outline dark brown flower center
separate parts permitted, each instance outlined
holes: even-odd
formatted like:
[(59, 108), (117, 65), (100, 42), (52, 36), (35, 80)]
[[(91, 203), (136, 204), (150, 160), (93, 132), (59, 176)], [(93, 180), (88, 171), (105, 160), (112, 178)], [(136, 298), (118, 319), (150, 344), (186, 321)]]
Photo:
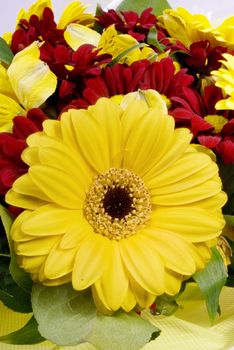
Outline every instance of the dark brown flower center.
[(112, 240), (120, 240), (136, 234), (139, 230), (143, 228), (150, 218), (151, 214), (151, 210), (150, 195), (142, 179), (137, 175), (126, 169), (118, 168), (111, 168), (103, 173), (96, 176), (93, 181), (86, 195), (86, 200), (84, 208), (84, 215), (93, 228), (95, 233), (100, 234)]
[(129, 192), (125, 189), (117, 187), (117, 188), (112, 189), (111, 187), (106, 193), (103, 202), (103, 206), (105, 210), (105, 212), (109, 215), (114, 219), (116, 218), (121, 219), (123, 218), (130, 213), (133, 208), (132, 206), (133, 202), (132, 198), (130, 197)]

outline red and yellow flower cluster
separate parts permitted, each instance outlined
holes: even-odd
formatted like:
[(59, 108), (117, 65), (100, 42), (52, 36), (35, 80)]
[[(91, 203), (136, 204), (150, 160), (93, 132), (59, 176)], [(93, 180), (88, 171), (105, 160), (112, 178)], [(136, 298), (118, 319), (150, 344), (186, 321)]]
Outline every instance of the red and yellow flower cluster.
[[(109, 97), (123, 95), (137, 90), (154, 89), (164, 96), (170, 114), (174, 117), (177, 127), (188, 127), (192, 132), (194, 137), (193, 141), (210, 149), (225, 163), (234, 164), (234, 111), (232, 99), (234, 87), (228, 79), (233, 73), (233, 44), (228, 36), (228, 29), (230, 25), (227, 19), (219, 28), (213, 28), (204, 16), (193, 15), (182, 9), (164, 11), (164, 15), (156, 17), (149, 8), (143, 11), (141, 15), (131, 11), (118, 12), (114, 10), (105, 11), (101, 10), (96, 17), (85, 13), (85, 7), (77, 1), (68, 6), (57, 24), (54, 19), (54, 15), (49, 1), (37, 1), (27, 12), (22, 10), (18, 17), (16, 29), (13, 34), (7, 33), (5, 37), (14, 55), (12, 73), (1, 65), (0, 84), (0, 104), (1, 120), (0, 151), (1, 157), (0, 183), (1, 195), (5, 194), (17, 177), (28, 169), (21, 159), (21, 153), (25, 146), (25, 140), (28, 135), (40, 129), (42, 121), (46, 118), (59, 118), (60, 114), (70, 108), (85, 108), (95, 103), (101, 97)], [(42, 98), (33, 98), (32, 103), (25, 104), (23, 93), (18, 91), (23, 84), (17, 76), (17, 59), (28, 59), (36, 41), (37, 45), (33, 50), (38, 52), (37, 63), (41, 60), (53, 77), (53, 83), (49, 82), (50, 88), (48, 92), (45, 86), (41, 86), (39, 94)], [(41, 78), (40, 74), (30, 77), (32, 84), (37, 84)], [(34, 67), (26, 67), (25, 70), (32, 71)], [(13, 101), (10, 108), (7, 104)], [(93, 29), (98, 27), (98, 32)]]

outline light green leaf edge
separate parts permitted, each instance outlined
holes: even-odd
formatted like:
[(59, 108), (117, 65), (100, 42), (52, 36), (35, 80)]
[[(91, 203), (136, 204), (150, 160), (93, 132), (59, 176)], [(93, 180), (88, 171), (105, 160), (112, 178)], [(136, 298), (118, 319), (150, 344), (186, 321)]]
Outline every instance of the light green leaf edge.
[(147, 8), (153, 8), (153, 13), (158, 16), (162, 14), (165, 9), (167, 9), (171, 8), (167, 0), (123, 0), (117, 8), (117, 11), (134, 11), (140, 14)]
[(228, 274), (227, 275), (227, 270), (222, 257), (215, 246), (211, 248), (212, 254), (211, 259), (206, 266), (204, 270), (196, 273), (193, 277), (197, 283), (206, 301), (207, 309), (211, 322), (214, 321), (219, 311), (219, 298), (221, 291), (223, 287), (226, 283)]
[(122, 311), (118, 311), (114, 316), (106, 316), (98, 312), (94, 304), (91, 292), (89, 291), (78, 292), (74, 290), (70, 284), (53, 287), (48, 287), (40, 285), (34, 285), (32, 293), (32, 303), (34, 315), (39, 325), (39, 331), (43, 337), (61, 346), (72, 346), (84, 343), (90, 343), (99, 350), (138, 350), (147, 343), (158, 335), (160, 331), (154, 326), (134, 312), (126, 313)]
[(13, 219), (7, 210), (4, 206), (0, 205), (0, 216), (5, 230), (9, 245), (10, 249), (11, 257), (10, 265), (9, 269), (13, 279), (21, 288), (27, 292), (30, 292), (32, 287), (32, 281), (28, 274), (21, 268), (19, 266), (16, 260), (15, 251), (14, 253), (13, 243), (10, 237), (10, 232), (11, 226), (13, 222)]
[(234, 215), (224, 215), (225, 220), (228, 225), (232, 227), (234, 226)]
[(144, 47), (146, 47), (148, 46), (144, 43), (140, 43), (135, 45), (134, 45), (131, 47), (127, 49), (122, 52), (109, 63), (108, 62), (108, 66), (112, 66), (119, 62), (123, 57), (127, 56), (127, 54), (135, 50), (136, 49)]
[(28, 322), (21, 329), (0, 337), (0, 342), (11, 344), (21, 345), (36, 344), (45, 341), (45, 340), (38, 331), (38, 325), (33, 315)]
[(4, 39), (0, 37), (0, 61), (4, 62), (5, 64), (10, 65), (12, 61), (14, 56), (10, 48)]
[(146, 42), (150, 45), (153, 46), (158, 49), (159, 52), (164, 52), (165, 46), (159, 43), (158, 39), (158, 35), (156, 27), (152, 27), (149, 31)]

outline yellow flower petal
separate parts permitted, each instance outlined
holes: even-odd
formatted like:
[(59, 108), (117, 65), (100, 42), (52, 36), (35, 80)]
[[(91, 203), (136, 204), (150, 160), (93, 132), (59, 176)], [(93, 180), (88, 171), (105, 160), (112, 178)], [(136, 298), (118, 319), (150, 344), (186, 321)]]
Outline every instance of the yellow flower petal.
[[(178, 183), (178, 191), (175, 190), (171, 192), (162, 194), (157, 194), (157, 189), (151, 192), (151, 201), (153, 204), (162, 206), (170, 204), (172, 206), (181, 206), (203, 200), (203, 199), (217, 195), (220, 191), (221, 187), (221, 182), (220, 184), (220, 188), (214, 185), (218, 183), (215, 178), (213, 178), (200, 184), (190, 187), (186, 189), (181, 189)], [(169, 191), (170, 186), (167, 190)], [(186, 185), (183, 186), (186, 187)], [(175, 189), (176, 185), (174, 188)]]
[(122, 259), (120, 255), (119, 248), (119, 244), (113, 240), (111, 243), (111, 252), (110, 261), (102, 277), (95, 283), (95, 287), (100, 299), (105, 306), (110, 307), (113, 311), (118, 310), (121, 306), (126, 294), (128, 287), (128, 281), (123, 265)]
[(45, 203), (50, 201), (50, 198), (44, 193), (37, 188), (35, 188), (35, 186), (28, 173), (26, 173), (17, 179), (14, 183), (12, 187), (12, 190), (19, 194), (37, 198), (45, 202)]
[(44, 255), (40, 256), (29, 256), (31, 257), (25, 256), (23, 257), (21, 262), (20, 265), (21, 266), (27, 271), (28, 271), (32, 274), (36, 273), (35, 274), (37, 277), (36, 276), (36, 280), (38, 280), (38, 272), (43, 268), (45, 262), (46, 256), (47, 255)]
[(29, 168), (29, 175), (34, 184), (36, 184), (42, 192), (47, 194), (51, 201), (66, 208), (75, 209), (82, 209), (85, 196), (84, 189), (77, 186), (75, 179), (68, 181), (66, 174), (66, 172), (51, 167), (47, 167), (42, 165), (36, 165)]
[(47, 204), (48, 203), (36, 198), (33, 199), (33, 197), (25, 195), (22, 195), (10, 189), (7, 193), (5, 197), (5, 199), (10, 205), (10, 203), (15, 206), (18, 207), (25, 209), (34, 210), (38, 208), (43, 205)]
[(59, 20), (57, 26), (58, 29), (64, 29), (71, 23), (80, 23), (83, 25), (92, 25), (94, 22), (94, 18), (92, 14), (88, 14), (84, 13), (87, 7), (82, 3), (79, 1), (74, 1), (68, 5), (63, 12), (62, 15)]
[(96, 172), (101, 173), (111, 167), (111, 160), (115, 154), (117, 145), (120, 143), (119, 137), (120, 121), (116, 120), (119, 116), (119, 111), (115, 107), (111, 108), (111, 103), (107, 112), (105, 109), (105, 101), (104, 103), (100, 100), (97, 105), (102, 114), (106, 116), (109, 112), (113, 113), (113, 121), (117, 127), (115, 143), (113, 141), (113, 147), (106, 147), (107, 143), (112, 145), (111, 139), (113, 136), (108, 132), (110, 128), (108, 119), (103, 117), (103, 122), (94, 117), (84, 118), (83, 113), (78, 110), (66, 113), (61, 119), (61, 123), (68, 124), (70, 120), (73, 129), (63, 128), (64, 134), (67, 130), (75, 135), (76, 141), (84, 158), (89, 166)]
[(138, 91), (130, 93), (126, 95), (124, 95), (120, 103), (120, 106), (124, 109), (126, 109), (128, 105), (137, 100), (143, 100), (146, 104), (149, 107), (153, 108), (157, 108), (158, 112), (158, 115), (163, 114), (167, 115), (167, 106), (165, 101), (163, 97), (156, 91), (151, 89), (147, 90), (141, 90), (139, 89)]
[(26, 222), (24, 222), (22, 226), (22, 230), (27, 234), (32, 236), (39, 237), (63, 234), (76, 225), (77, 213), (77, 211), (73, 210), (60, 209), (54, 205), (50, 205), (43, 206), (36, 210), (32, 212), (30, 216), (28, 217)]
[(58, 119), (57, 121), (53, 120), (47, 120), (43, 122), (43, 127), (45, 134), (53, 138), (62, 139), (61, 128), (60, 122)]
[(155, 294), (152, 294), (148, 292), (143, 288), (142, 288), (140, 284), (137, 283), (135, 279), (130, 278), (130, 284), (135, 298), (138, 304), (142, 306), (141, 307), (147, 308), (152, 305), (156, 298)]
[(124, 300), (122, 302), (121, 306), (124, 311), (129, 312), (135, 307), (136, 303), (137, 302), (135, 297), (130, 287), (129, 285), (129, 287), (126, 294), (125, 295)]
[(166, 293), (170, 295), (175, 295), (180, 291), (181, 285), (183, 279), (181, 275), (173, 272), (166, 269), (165, 281), (166, 285)]
[[(119, 242), (121, 255), (127, 270), (131, 277), (133, 279), (144, 289), (148, 292), (155, 295), (159, 295), (163, 293), (165, 287), (164, 274), (164, 268), (163, 263), (157, 252), (154, 251), (150, 245), (150, 240), (146, 240), (142, 234), (137, 236), (129, 237), (128, 240), (122, 240)], [(156, 275), (154, 271), (157, 271)]]
[[(44, 265), (44, 268), (42, 273), (43, 275), (43, 280), (45, 279), (49, 279), (51, 280), (63, 277), (71, 273), (73, 269), (74, 263), (75, 258), (77, 250), (77, 247), (70, 249), (65, 250), (60, 248), (60, 243), (58, 242), (50, 251)], [(66, 261), (66, 264), (64, 264), (64, 261)]]
[(144, 235), (149, 239), (149, 243), (161, 258), (164, 262), (165, 266), (171, 270), (176, 272), (182, 275), (191, 275), (195, 272), (196, 268), (195, 262), (192, 253), (194, 249), (193, 245), (189, 242), (187, 242), (180, 237), (175, 234), (162, 231), (144, 230)]
[(15, 55), (11, 64), (8, 70), (8, 75), (13, 89), (21, 105), (27, 110), (32, 109), (30, 108), (38, 107), (46, 101), (49, 96), (53, 94), (56, 88), (57, 82), (57, 77), (50, 70), (46, 63), (43, 62), (39, 59), (40, 53), (37, 42), (35, 42), (29, 46)]
[(93, 233), (86, 238), (77, 253), (72, 275), (72, 282), (74, 289), (81, 290), (85, 289), (97, 281), (103, 274), (107, 267), (110, 262), (110, 251), (111, 253), (110, 243), (108, 239), (101, 236)]
[(152, 215), (152, 222), (151, 224), (153, 228), (160, 231), (172, 232), (182, 236), (186, 240), (190, 242), (200, 242), (211, 239), (217, 236), (217, 228), (219, 228), (219, 232), (221, 233), (224, 224), (224, 220), (222, 215), (217, 213), (213, 213), (207, 210), (198, 207), (194, 207), (192, 211), (189, 206), (187, 207), (172, 207), (168, 208), (158, 207), (155, 210)]
[(13, 90), (7, 74), (7, 70), (4, 66), (0, 64), (0, 94), (6, 95), (7, 96), (14, 100), (16, 100), (17, 99), (15, 94)]
[(161, 172), (150, 179), (148, 179), (146, 174), (148, 188), (150, 189), (151, 193), (159, 194), (163, 192), (166, 193), (170, 193), (173, 186), (176, 186), (176, 191), (180, 191), (182, 186), (184, 190), (187, 186), (191, 188), (191, 184), (196, 185), (202, 182), (206, 181), (214, 176), (218, 174), (218, 168), (216, 164), (211, 161), (210, 157), (206, 155), (202, 156), (200, 152), (198, 154), (194, 149), (194, 152), (188, 152), (184, 154), (177, 160), (174, 163), (167, 167), (167, 171)]
[[(167, 169), (172, 164), (184, 154), (188, 150), (188, 146), (191, 140), (192, 136), (188, 129), (183, 128), (175, 129), (174, 135), (170, 135), (169, 129), (167, 132), (161, 134), (164, 135), (164, 141), (162, 145), (155, 158), (155, 163), (152, 162), (152, 168), (148, 171), (143, 174), (142, 173), (142, 177), (146, 183), (154, 176), (161, 173)], [(167, 129), (172, 126), (167, 122)], [(168, 139), (165, 138), (168, 134)], [(161, 141), (162, 143), (162, 138)]]
[(51, 0), (37, 0), (36, 2), (31, 5), (27, 11), (22, 8), (18, 14), (16, 23), (18, 26), (18, 24), (21, 19), (24, 19), (29, 20), (32, 15), (37, 15), (41, 20), (43, 13), (44, 9), (47, 7), (51, 8)]
[[(17, 241), (20, 242), (28, 241), (29, 237), (28, 236), (24, 234), (21, 227), (24, 221), (31, 215), (31, 211), (25, 210), (14, 220), (11, 229), (11, 235), (12, 239)], [(18, 249), (17, 244), (15, 247), (16, 251)]]
[(96, 47), (98, 46), (101, 36), (99, 33), (94, 30), (82, 25), (78, 24), (71, 24), (67, 26), (67, 28), (64, 33), (64, 37), (69, 46), (75, 51), (82, 45), (85, 44), (90, 44)]
[(0, 130), (1, 132), (6, 131), (10, 131), (12, 128), (12, 120), (15, 116), (20, 115), (25, 115), (25, 111), (16, 101), (9, 97), (0, 93)]
[(89, 234), (93, 232), (92, 228), (84, 217), (82, 211), (76, 211), (76, 221), (79, 221), (79, 225), (77, 225), (71, 228), (65, 233), (61, 239), (60, 243), (60, 247), (63, 249), (71, 249), (76, 247), (78, 248), (82, 242), (83, 239)]

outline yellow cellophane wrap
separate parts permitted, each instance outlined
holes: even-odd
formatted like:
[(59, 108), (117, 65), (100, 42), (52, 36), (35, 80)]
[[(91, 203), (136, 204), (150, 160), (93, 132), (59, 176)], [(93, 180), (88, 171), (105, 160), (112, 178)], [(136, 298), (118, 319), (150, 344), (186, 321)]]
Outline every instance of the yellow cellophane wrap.
[[(222, 312), (220, 316), (216, 319), (215, 324), (211, 327), (203, 300), (195, 285), (190, 285), (179, 302), (181, 307), (174, 316), (153, 316), (146, 312), (142, 315), (162, 330), (160, 337), (144, 346), (143, 350), (230, 350), (234, 345), (234, 289), (225, 287), (222, 292), (220, 300), (220, 304)], [(2, 335), (18, 329), (27, 322), (31, 315), (15, 313), (7, 309), (4, 305), (0, 304), (0, 334)], [(0, 350), (92, 350), (96, 348), (89, 344), (84, 344), (73, 347), (59, 347), (47, 341), (36, 345), (12, 345), (0, 343)]]

